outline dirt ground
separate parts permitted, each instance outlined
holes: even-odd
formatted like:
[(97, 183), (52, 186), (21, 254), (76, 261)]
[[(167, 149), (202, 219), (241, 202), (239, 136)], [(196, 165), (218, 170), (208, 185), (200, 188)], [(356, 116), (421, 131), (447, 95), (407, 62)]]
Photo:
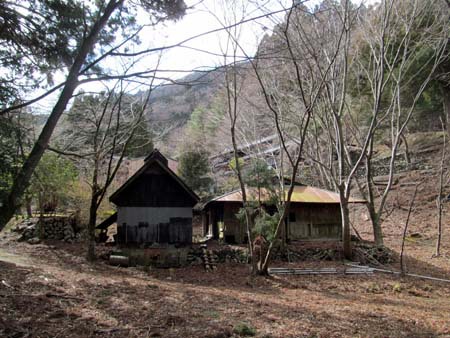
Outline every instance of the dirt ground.
[[(253, 328), (257, 337), (450, 337), (450, 284), (408, 277), (403, 278), (381, 273), (370, 275), (281, 276), (250, 278), (247, 266), (242, 264), (221, 264), (215, 272), (205, 272), (201, 266), (176, 269), (158, 269), (146, 271), (142, 269), (113, 267), (100, 260), (93, 264), (87, 263), (83, 256), (84, 248), (78, 244), (66, 244), (51, 242), (34, 246), (9, 239), (9, 235), (3, 235), (0, 246), (0, 337), (219, 337), (238, 336), (238, 327)], [(423, 261), (410, 257), (408, 264), (411, 271), (450, 279), (449, 258), (443, 257)], [(294, 266), (341, 266), (341, 262), (308, 262)], [(414, 254), (428, 249), (416, 242)]]

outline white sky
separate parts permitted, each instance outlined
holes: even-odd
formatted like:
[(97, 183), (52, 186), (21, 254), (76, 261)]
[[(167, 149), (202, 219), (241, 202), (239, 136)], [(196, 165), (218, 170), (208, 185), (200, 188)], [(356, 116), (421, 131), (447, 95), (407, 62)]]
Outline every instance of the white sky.
[[(242, 19), (247, 19), (288, 8), (292, 1), (287, 0), (239, 0), (185, 0), (188, 6), (196, 5), (194, 9), (189, 10), (185, 16), (177, 22), (166, 22), (155, 27), (146, 29), (140, 36), (142, 42), (140, 46), (135, 47), (136, 51), (151, 48), (176, 44), (184, 40), (209, 31), (223, 27), (219, 21), (224, 22), (226, 15), (229, 23), (238, 22)], [(180, 47), (167, 50), (162, 54), (158, 69), (188, 71), (199, 69), (206, 70), (222, 65), (224, 61), (223, 57), (215, 56), (202, 52)], [(261, 39), (266, 33), (270, 34), (275, 24), (283, 20), (284, 12), (272, 16), (245, 23), (239, 26), (240, 35), (239, 40), (247, 55), (253, 56)], [(182, 45), (207, 51), (211, 53), (222, 54), (229, 35), (224, 31), (204, 35)], [(157, 57), (154, 55), (149, 57), (141, 58), (134, 69), (139, 71), (155, 68)], [(41, 113), (48, 113), (57, 98), (56, 94), (38, 103), (36, 107)], [(120, 73), (123, 66), (130, 59), (120, 61), (116, 59), (105, 64), (114, 72)], [(159, 74), (174, 79), (180, 78), (188, 74), (181, 72), (171, 72)], [(81, 87), (87, 91), (101, 90), (102, 86), (97, 83), (92, 83)], [(55, 74), (56, 83), (65, 79), (64, 74)], [(310, 0), (305, 3), (311, 7), (319, 3), (319, 0)], [(145, 13), (138, 14), (138, 22), (145, 21)], [(235, 8), (239, 19), (230, 19)], [(244, 11), (232, 3), (239, 3), (246, 7)], [(371, 3), (375, 0), (357, 0)], [(136, 84), (132, 84), (133, 88), (138, 88)]]
[[(283, 10), (283, 1), (286, 8), (290, 2), (286, 0), (276, 1), (264, 1), (264, 8), (259, 8), (251, 1), (247, 1), (244, 15), (240, 9), (238, 19), (225, 18), (231, 15), (234, 7), (229, 0), (205, 0), (195, 6), (194, 10), (189, 10), (182, 20), (175, 22), (168, 21), (153, 28), (148, 28), (141, 36), (142, 43), (136, 50), (172, 45), (206, 32), (222, 28), (221, 22), (228, 20), (228, 24), (260, 16), (268, 12)], [(190, 48), (177, 47), (164, 51), (158, 69), (187, 71), (198, 70), (208, 70), (224, 64), (224, 57), (212, 55), (201, 51), (222, 55), (228, 39), (228, 32), (222, 31), (205, 35), (191, 40), (182, 46)], [(245, 49), (245, 53), (251, 57), (255, 54), (259, 42), (266, 32), (270, 33), (276, 21), (282, 21), (284, 13), (280, 13), (269, 18), (263, 18), (243, 24), (236, 28), (240, 31), (239, 42)], [(146, 66), (152, 69), (156, 63), (156, 55), (142, 60), (137, 68), (141, 71)], [(187, 74), (181, 72), (167, 73), (161, 73), (162, 76), (169, 76), (174, 79), (182, 77)], [(199, 1), (186, 0), (189, 7)], [(144, 20), (145, 14), (138, 16), (138, 20)], [(229, 9), (224, 9), (224, 3), (228, 3)], [(243, 55), (242, 51), (237, 54)]]

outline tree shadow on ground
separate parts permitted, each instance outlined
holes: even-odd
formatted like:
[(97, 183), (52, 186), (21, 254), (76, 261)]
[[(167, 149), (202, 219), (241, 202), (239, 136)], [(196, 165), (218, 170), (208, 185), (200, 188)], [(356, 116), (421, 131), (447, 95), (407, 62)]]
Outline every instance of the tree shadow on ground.
[[(106, 337), (139, 337), (157, 335), (168, 337), (228, 337), (237, 323), (244, 322), (256, 329), (258, 336), (275, 337), (308, 337), (315, 336), (332, 337), (355, 336), (388, 337), (432, 337), (438, 334), (433, 328), (401, 312), (402, 303), (396, 304), (391, 312), (384, 312), (376, 308), (364, 309), (365, 300), (350, 294), (344, 299), (337, 299), (323, 292), (311, 290), (287, 290), (288, 294), (284, 295), (243, 292), (238, 289), (230, 289), (201, 286), (170, 280), (166, 282), (155, 280), (135, 279), (113, 282), (105, 278), (102, 283), (97, 279), (86, 279), (77, 286), (77, 297), (71, 298), (62, 285), (58, 287), (39, 277), (42, 271), (33, 269), (27, 270), (10, 265), (0, 264), (0, 279), (8, 278), (11, 290), (0, 290), (5, 306), (1, 306), (0, 329), (8, 336), (22, 337), (29, 336)], [(327, 300), (328, 304), (317, 304), (317, 296)], [(20, 282), (28, 278), (32, 280), (27, 283)], [(54, 294), (59, 296), (50, 297), (46, 294)]]

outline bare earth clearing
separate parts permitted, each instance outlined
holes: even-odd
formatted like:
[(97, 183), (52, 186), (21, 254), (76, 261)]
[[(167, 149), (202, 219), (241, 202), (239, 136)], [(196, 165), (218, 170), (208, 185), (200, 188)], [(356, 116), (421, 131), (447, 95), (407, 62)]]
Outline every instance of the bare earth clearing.
[[(50, 243), (33, 246), (2, 238), (0, 255), (0, 337), (85, 337), (89, 336), (116, 337), (232, 337), (234, 327), (243, 322), (254, 328), (258, 337), (421, 337), (450, 336), (450, 284), (410, 278), (399, 278), (386, 274), (377, 274), (366, 276), (293, 276), (249, 279), (246, 265), (221, 264), (216, 272), (206, 273), (200, 266), (180, 269), (142, 271), (136, 268), (118, 268), (109, 266), (101, 261), (91, 265), (81, 257), (83, 250), (79, 244)], [(430, 261), (437, 266), (409, 260), (410, 270), (449, 278), (449, 258), (442, 257)], [(336, 266), (341, 263), (311, 263), (295, 264), (295, 266), (330, 265)], [(418, 253), (432, 249), (421, 243), (414, 243)]]

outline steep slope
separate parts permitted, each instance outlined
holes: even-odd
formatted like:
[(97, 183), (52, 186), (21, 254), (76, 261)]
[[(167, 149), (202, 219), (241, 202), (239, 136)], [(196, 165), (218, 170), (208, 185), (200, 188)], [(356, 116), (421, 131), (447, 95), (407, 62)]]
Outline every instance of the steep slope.
[(167, 84), (156, 88), (151, 94), (150, 101), (150, 108), (147, 114), (148, 121), (153, 131), (156, 136), (155, 145), (166, 154), (171, 156), (175, 155), (177, 147), (183, 139), (186, 124), (194, 110), (199, 107), (206, 107), (210, 104), (218, 90), (223, 79), (223, 73), (220, 68), (215, 70), (207, 72), (195, 72), (175, 81), (171, 84)]

